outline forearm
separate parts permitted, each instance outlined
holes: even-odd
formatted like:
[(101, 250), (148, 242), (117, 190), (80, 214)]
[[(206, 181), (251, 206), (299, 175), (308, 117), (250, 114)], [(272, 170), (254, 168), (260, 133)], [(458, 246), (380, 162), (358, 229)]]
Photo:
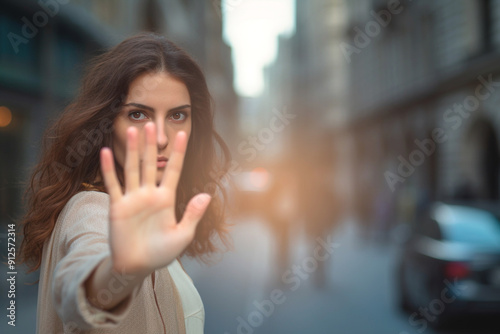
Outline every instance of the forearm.
[(85, 285), (86, 296), (90, 303), (94, 306), (104, 310), (109, 310), (116, 306), (130, 295), (136, 286), (140, 285), (145, 278), (149, 276), (150, 272), (145, 272), (133, 274), (121, 274), (114, 270), (111, 258), (107, 256), (97, 267), (91, 276), (86, 280)]

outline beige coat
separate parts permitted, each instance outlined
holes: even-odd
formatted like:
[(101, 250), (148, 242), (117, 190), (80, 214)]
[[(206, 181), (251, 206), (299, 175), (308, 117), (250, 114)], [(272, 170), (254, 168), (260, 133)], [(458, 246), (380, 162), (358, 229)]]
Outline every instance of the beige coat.
[[(168, 266), (155, 272), (153, 283), (153, 274), (146, 278), (141, 285), (135, 288), (131, 296), (109, 311), (103, 311), (92, 306), (85, 297), (83, 284), (96, 267), (105, 257), (109, 256), (108, 225), (109, 196), (105, 193), (93, 191), (83, 191), (72, 197), (60, 214), (51, 236), (44, 246), (40, 274), (37, 313), (37, 333), (41, 334), (126, 333), (169, 333), (182, 333), (194, 334), (203, 333), (204, 319), (204, 311), (201, 299), (194, 285), (177, 260)], [(107, 295), (127, 284), (127, 277), (117, 277), (109, 282), (109, 290), (99, 291), (98, 298), (105, 299)]]

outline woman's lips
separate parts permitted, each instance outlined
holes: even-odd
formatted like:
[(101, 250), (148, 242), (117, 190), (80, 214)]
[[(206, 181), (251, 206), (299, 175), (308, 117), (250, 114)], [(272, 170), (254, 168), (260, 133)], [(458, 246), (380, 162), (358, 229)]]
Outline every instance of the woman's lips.
[(164, 168), (167, 164), (168, 159), (164, 157), (158, 157), (157, 160), (157, 168)]

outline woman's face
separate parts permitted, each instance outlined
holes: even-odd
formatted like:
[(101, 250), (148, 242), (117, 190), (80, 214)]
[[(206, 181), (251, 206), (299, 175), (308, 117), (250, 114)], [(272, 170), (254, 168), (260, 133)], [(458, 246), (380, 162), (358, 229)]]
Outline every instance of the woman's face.
[(137, 128), (139, 137), (139, 151), (142, 167), (142, 158), (145, 147), (145, 131), (144, 126), (149, 122), (154, 122), (156, 126), (157, 156), (157, 171), (156, 182), (160, 182), (168, 160), (172, 151), (173, 141), (178, 131), (185, 131), (189, 141), (192, 124), (190, 95), (184, 83), (165, 72), (157, 72), (155, 73), (146, 73), (136, 78), (130, 85), (125, 103), (114, 122), (113, 145), (113, 151), (116, 159), (120, 166), (124, 167), (126, 151), (127, 129), (132, 126)]

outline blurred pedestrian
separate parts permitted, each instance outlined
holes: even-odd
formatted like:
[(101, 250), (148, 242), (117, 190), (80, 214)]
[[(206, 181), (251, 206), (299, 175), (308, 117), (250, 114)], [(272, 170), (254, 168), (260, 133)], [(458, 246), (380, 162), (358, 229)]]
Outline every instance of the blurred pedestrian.
[(275, 237), (276, 266), (274, 268), (274, 272), (278, 284), (283, 284), (282, 276), (290, 267), (291, 248), (290, 247), (293, 236), (293, 230), (296, 225), (297, 215), (297, 186), (294, 165), (284, 160), (272, 168), (272, 178), (270, 187), (267, 192), (266, 211), (266, 220), (267, 220)]
[[(331, 236), (339, 225), (343, 213), (341, 199), (335, 188), (333, 169), (334, 171), (332, 153), (328, 151), (328, 145), (322, 149), (317, 149), (313, 154), (310, 160), (303, 167), (305, 169), (300, 178), (301, 184), (299, 191), (301, 196), (300, 200), (302, 215), (302, 220), (305, 225), (305, 230), (307, 238), (313, 250), (317, 245), (317, 239)], [(315, 283), (318, 287), (324, 287), (326, 283), (327, 275), (326, 271), (327, 261), (318, 261), (318, 266), (314, 274), (313, 272)], [(329, 142), (323, 141), (324, 145)]]

